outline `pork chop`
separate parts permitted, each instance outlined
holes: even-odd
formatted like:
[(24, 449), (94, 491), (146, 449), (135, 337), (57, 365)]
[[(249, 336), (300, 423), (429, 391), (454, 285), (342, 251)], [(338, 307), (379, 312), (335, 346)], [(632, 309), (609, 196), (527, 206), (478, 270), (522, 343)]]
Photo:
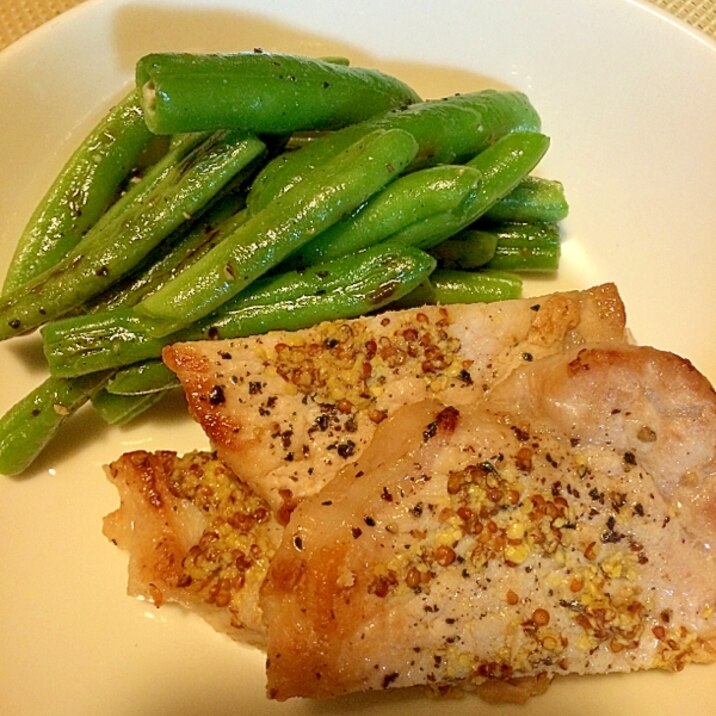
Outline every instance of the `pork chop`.
[(211, 453), (193, 452), (181, 457), (170, 451), (134, 451), (123, 455), (106, 468), (106, 473), (119, 492), (121, 499), (120, 507), (104, 519), (104, 534), (129, 554), (129, 595), (145, 597), (157, 606), (167, 603), (178, 603), (199, 614), (217, 629), (242, 642), (261, 644), (264, 639), (264, 629), (258, 602), (259, 588), (283, 530), (275, 521), (267, 505), (242, 483)]
[(377, 426), (401, 406), (434, 396), (454, 406), (472, 402), (520, 365), (587, 342), (625, 341), (625, 310), (614, 285), (608, 284), (588, 290), (556, 293), (544, 297), (483, 304), (424, 307), (329, 323), (294, 332), (276, 331), (250, 338), (177, 344), (164, 349), (164, 361), (180, 377), (192, 414), (208, 435), (220, 458), (270, 505), (284, 525), (298, 500), (321, 489), (345, 463), (356, 458), (370, 441)]
[(481, 399), (457, 406), (431, 399), (398, 411), (379, 427), (369, 448), (317, 493), (304, 499), (293, 512), (263, 586), (261, 604), (268, 631), (268, 693), (271, 698), (326, 697), (357, 691), (424, 685), (437, 689), (544, 679), (566, 674), (599, 674), (657, 668), (677, 671), (690, 662), (716, 661), (716, 396), (708, 381), (684, 359), (649, 348), (612, 344), (584, 347), (524, 364)]

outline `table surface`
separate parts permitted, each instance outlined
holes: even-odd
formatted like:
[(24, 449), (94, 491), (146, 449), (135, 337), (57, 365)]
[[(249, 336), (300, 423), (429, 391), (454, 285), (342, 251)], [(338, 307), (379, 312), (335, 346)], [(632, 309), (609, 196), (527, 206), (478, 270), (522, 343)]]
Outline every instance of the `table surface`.
[[(0, 50), (40, 25), (79, 4), (84, 0), (1, 0), (0, 5)], [(713, 38), (716, 39), (716, 0), (648, 0), (651, 2)]]

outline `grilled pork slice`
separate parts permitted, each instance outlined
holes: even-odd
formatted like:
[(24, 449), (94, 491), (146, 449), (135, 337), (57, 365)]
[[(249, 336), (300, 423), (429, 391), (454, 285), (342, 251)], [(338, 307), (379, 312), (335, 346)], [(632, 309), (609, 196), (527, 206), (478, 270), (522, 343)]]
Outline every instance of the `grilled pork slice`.
[(264, 631), (258, 603), (259, 588), (282, 531), (273, 518), (267, 505), (242, 483), (211, 453), (195, 452), (182, 457), (168, 451), (155, 452), (135, 451), (123, 455), (105, 470), (121, 495), (120, 508), (105, 518), (104, 534), (130, 555), (128, 592), (134, 596), (143, 596), (159, 606), (172, 602), (181, 604), (199, 614), (216, 628), (241, 641), (258, 644), (263, 643)]
[(487, 304), (446, 306), (389, 312), (371, 317), (327, 323), (295, 332), (275, 331), (263, 336), (242, 339), (176, 344), (164, 350), (164, 361), (181, 379), (192, 415), (200, 422), (220, 456), (239, 477), (266, 499), (284, 524), (297, 500), (322, 488), (346, 462), (356, 458), (371, 439), (377, 425), (399, 407), (432, 396), (454, 405), (472, 402), (519, 365), (589, 341), (624, 341), (625, 330), (624, 308), (614, 285), (608, 284), (585, 291), (557, 293), (539, 298)]
[(614, 344), (586, 347), (523, 365), (481, 401), (456, 407), (433, 399), (401, 410), (380, 426), (369, 448), (317, 494), (302, 501), (293, 513), (262, 589), (261, 603), (268, 631), (268, 693), (272, 698), (327, 697), (354, 691), (425, 685), (438, 689), (516, 683), (521, 679), (548, 679), (561, 674), (597, 674), (657, 668), (680, 669), (686, 662), (716, 661), (716, 478), (716, 395), (706, 379), (682, 358), (648, 348)]

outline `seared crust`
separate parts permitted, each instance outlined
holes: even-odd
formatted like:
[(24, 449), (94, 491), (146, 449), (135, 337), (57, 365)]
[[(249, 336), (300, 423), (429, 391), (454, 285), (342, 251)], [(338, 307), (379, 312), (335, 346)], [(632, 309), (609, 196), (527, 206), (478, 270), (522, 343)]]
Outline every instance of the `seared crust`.
[(434, 307), (388, 312), (376, 316), (321, 324), (312, 328), (291, 333), (280, 331), (245, 339), (177, 344), (164, 349), (164, 361), (180, 377), (192, 415), (202, 426), (221, 458), (285, 519), (298, 500), (321, 489), (346, 462), (357, 457), (368, 444), (377, 426), (401, 406), (433, 396), (455, 405), (473, 401), (522, 364), (588, 342), (625, 341), (625, 313), (615, 286), (607, 284), (582, 292), (557, 293), (538, 298), (487, 304)]
[(105, 469), (109, 478), (121, 495), (121, 507), (104, 519), (104, 534), (129, 554), (129, 594), (149, 599), (158, 607), (170, 602), (179, 603), (198, 613), (216, 628), (241, 641), (259, 644), (263, 642), (264, 630), (258, 603), (258, 591), (281, 534), (266, 504), (233, 476), (212, 453), (196, 452), (180, 457), (169, 451), (150, 452), (134, 451), (123, 455)]

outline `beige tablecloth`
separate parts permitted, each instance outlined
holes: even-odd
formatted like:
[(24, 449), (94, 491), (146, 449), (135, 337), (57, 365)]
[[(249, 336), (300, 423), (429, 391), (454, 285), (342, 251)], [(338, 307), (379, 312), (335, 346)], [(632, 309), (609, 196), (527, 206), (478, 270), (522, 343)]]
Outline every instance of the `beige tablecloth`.
[[(61, 13), (81, 3), (84, 0), (0, 0), (0, 50), (23, 35)], [(716, 0), (650, 0), (655, 4), (716, 39)]]

